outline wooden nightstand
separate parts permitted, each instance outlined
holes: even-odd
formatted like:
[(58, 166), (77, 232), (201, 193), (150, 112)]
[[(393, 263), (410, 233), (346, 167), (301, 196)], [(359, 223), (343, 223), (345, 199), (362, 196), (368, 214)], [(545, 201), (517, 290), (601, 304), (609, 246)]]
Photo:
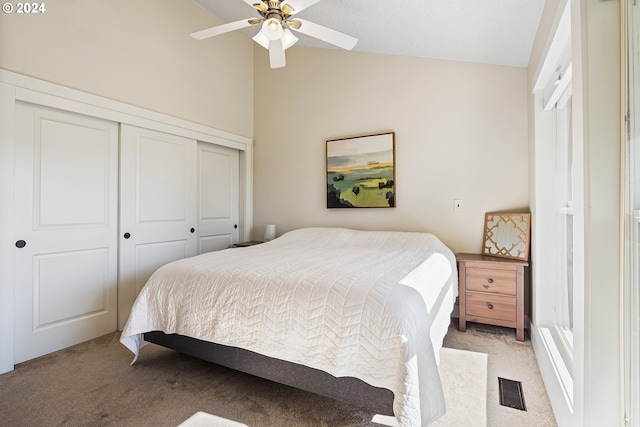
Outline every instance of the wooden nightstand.
[(457, 254), (459, 273), (459, 331), (466, 331), (466, 321), (516, 328), (516, 341), (524, 341), (524, 267), (528, 266), (528, 262), (519, 260), (474, 254)]

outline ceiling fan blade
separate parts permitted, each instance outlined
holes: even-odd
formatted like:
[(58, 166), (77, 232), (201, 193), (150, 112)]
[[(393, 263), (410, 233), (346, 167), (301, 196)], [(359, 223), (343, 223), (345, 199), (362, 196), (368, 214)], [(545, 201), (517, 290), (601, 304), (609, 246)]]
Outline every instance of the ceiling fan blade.
[(252, 25), (255, 23), (253, 18), (248, 18), (242, 20), (224, 24), (206, 29), (195, 32), (189, 35), (193, 38), (199, 40), (205, 39), (225, 33), (244, 28)]
[(282, 40), (279, 39), (270, 41), (269, 48), (270, 68), (280, 68), (285, 66), (286, 64), (285, 52), (281, 41)]
[(291, 14), (296, 14), (300, 12), (308, 7), (313, 5), (314, 4), (319, 2), (321, 0), (288, 0), (283, 2), (283, 5), (287, 5), (293, 10)]
[(301, 23), (300, 28), (290, 27), (294, 30), (318, 39), (334, 45), (347, 50), (353, 49), (358, 41), (358, 39), (348, 35), (312, 22), (300, 19), (295, 20)]

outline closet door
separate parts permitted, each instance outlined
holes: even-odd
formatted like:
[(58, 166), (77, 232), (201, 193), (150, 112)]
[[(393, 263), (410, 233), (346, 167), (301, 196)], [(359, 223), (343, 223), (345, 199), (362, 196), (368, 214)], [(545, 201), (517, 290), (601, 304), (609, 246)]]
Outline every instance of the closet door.
[(18, 102), (16, 109), (15, 176), (15, 305), (14, 362), (18, 363), (115, 331), (117, 327), (117, 247), (118, 127), (116, 123)]
[(234, 243), (238, 242), (239, 196), (239, 154), (238, 150), (202, 142), (198, 142), (198, 252), (202, 253), (229, 248)]
[(124, 327), (135, 298), (153, 272), (163, 264), (197, 254), (196, 221), (196, 168), (197, 144), (195, 140), (121, 124), (120, 159), (120, 224), (119, 327)]

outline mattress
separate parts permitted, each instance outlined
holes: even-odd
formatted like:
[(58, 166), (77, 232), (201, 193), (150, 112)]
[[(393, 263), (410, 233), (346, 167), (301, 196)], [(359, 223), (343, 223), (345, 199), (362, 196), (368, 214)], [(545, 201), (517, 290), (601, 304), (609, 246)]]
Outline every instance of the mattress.
[(374, 386), (387, 388), (394, 393), (394, 414), (400, 426), (425, 426), (445, 413), (445, 403), (437, 366), (439, 351), (450, 322), (450, 316), (457, 293), (457, 275), (454, 255), (437, 237), (428, 233), (373, 231), (363, 231), (335, 228), (307, 228), (289, 232), (270, 242), (245, 248), (233, 248), (172, 262), (157, 270), (138, 295), (120, 340), (137, 356), (144, 344), (142, 333), (158, 330), (245, 349), (268, 356), (320, 369), (336, 377), (349, 376), (358, 378)]

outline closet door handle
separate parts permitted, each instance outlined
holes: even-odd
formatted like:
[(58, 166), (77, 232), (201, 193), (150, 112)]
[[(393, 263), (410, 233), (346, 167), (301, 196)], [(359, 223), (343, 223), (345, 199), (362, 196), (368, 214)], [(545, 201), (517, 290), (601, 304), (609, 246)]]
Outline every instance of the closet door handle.
[(236, 224), (234, 224), (234, 229), (237, 229), (238, 227), (238, 225)]
[(15, 246), (18, 248), (24, 248), (26, 246), (26, 242), (23, 240), (19, 240), (15, 242)]
[(125, 238), (123, 239), (129, 239), (131, 236), (131, 234), (127, 232), (125, 232), (123, 237)]
[(191, 228), (190, 231), (192, 233), (196, 232), (195, 231), (195, 228)]

